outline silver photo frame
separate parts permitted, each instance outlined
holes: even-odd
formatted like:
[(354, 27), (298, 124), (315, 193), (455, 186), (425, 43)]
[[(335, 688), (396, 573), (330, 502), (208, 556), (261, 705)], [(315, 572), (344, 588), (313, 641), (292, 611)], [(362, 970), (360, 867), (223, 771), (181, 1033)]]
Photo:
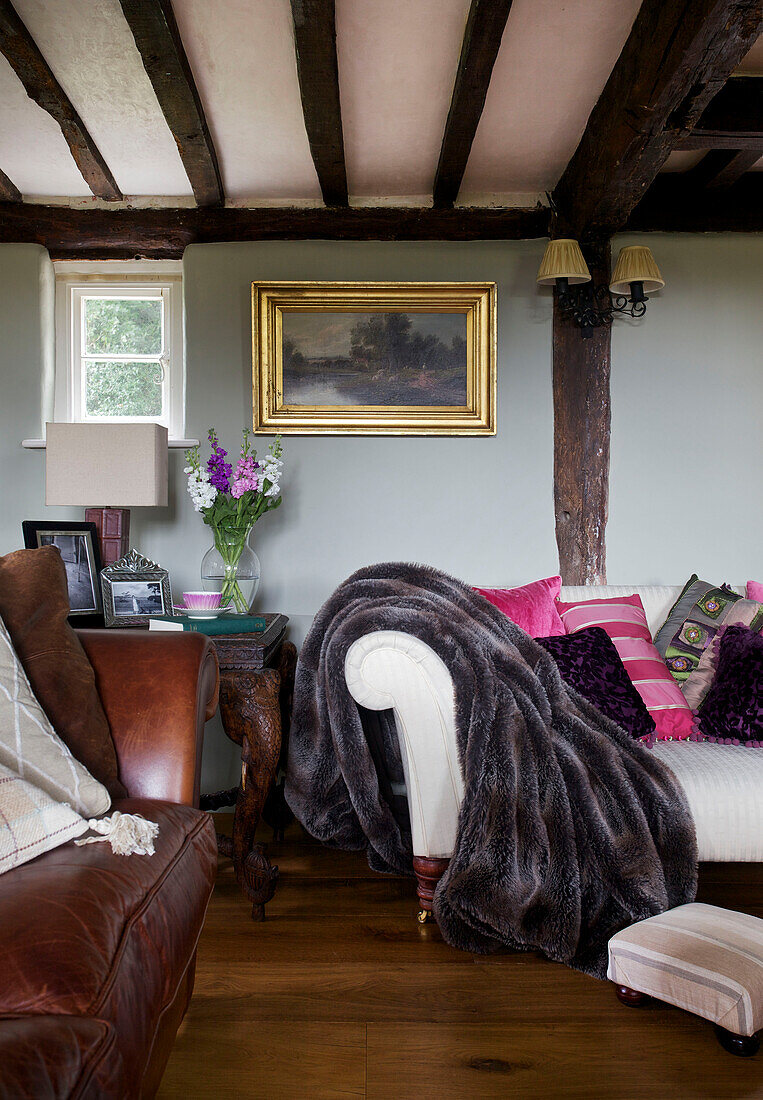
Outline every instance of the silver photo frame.
[(169, 575), (168, 571), (133, 549), (125, 556), (102, 570), (101, 579), (105, 627), (124, 627), (145, 626), (153, 616), (173, 614)]

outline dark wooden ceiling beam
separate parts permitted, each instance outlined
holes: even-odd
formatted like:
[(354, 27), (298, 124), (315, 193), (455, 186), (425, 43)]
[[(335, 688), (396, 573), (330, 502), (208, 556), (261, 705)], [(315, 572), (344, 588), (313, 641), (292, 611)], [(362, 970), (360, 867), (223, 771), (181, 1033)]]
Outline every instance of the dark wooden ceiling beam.
[(224, 201), (223, 185), (216, 152), (199, 95), (181, 38), (170, 0), (120, 0), (122, 9), (165, 118), (175, 141), (197, 203), (201, 206), (219, 205)]
[(759, 130), (755, 131), (732, 131), (728, 130), (718, 131), (697, 129), (681, 138), (675, 143), (675, 149), (682, 151), (707, 150), (725, 150), (729, 151), (745, 149), (751, 151), (760, 150), (759, 155), (763, 156), (763, 132)]
[(5, 173), (0, 170), (0, 201), (21, 202), (22, 198), (21, 192)]
[(763, 126), (763, 77), (740, 77), (732, 76), (712, 98), (698, 120), (695, 129), (702, 129), (712, 131), (751, 131), (760, 133)]
[(467, 22), (446, 125), (433, 187), (433, 202), (435, 207), (442, 208), (450, 206), (456, 201), (487, 94), (492, 72), (513, 0), (472, 0)]
[(54, 118), (60, 128), (83, 178), (94, 195), (108, 201), (120, 201), (123, 197), (112, 174), (70, 100), (58, 82), (39, 49), (9, 0), (0, 0), (0, 49), (20, 79), (29, 97)]
[(763, 150), (748, 150), (734, 151), (714, 150), (707, 153), (699, 163), (688, 172), (681, 175), (688, 189), (697, 186), (711, 189), (731, 187), (763, 156)]
[(329, 207), (347, 207), (348, 195), (339, 89), (334, 0), (291, 0), (294, 30), (297, 67), (305, 125), (312, 156), (324, 201)]
[(689, 177), (693, 173), (664, 173), (659, 176), (642, 201), (632, 212), (626, 226), (629, 231), (695, 232), (763, 232), (763, 172), (747, 172), (730, 188), (707, 189), (704, 182), (692, 185)]
[(546, 208), (466, 209), (438, 211), (424, 208), (266, 209), (210, 208), (140, 209), (78, 209), (40, 204), (0, 202), (0, 243), (32, 242), (44, 245), (54, 259), (179, 258), (188, 244), (268, 240), (511, 240), (541, 238), (548, 235), (550, 211)]
[(623, 226), (681, 136), (693, 129), (713, 95), (717, 93), (759, 35), (762, 26), (760, 0), (643, 0), (624, 48), (589, 119), (583, 136), (554, 193), (554, 202), (564, 231), (579, 237), (605, 238)]
[(727, 188), (733, 185), (746, 173), (752, 168), (763, 155), (763, 150), (745, 150), (730, 154), (727, 162), (707, 184), (708, 189)]

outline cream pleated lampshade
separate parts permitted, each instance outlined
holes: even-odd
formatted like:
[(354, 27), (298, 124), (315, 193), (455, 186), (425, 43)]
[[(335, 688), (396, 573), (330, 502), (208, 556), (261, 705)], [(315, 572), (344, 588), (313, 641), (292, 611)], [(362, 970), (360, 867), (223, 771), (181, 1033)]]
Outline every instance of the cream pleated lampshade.
[(591, 278), (590, 273), (577, 241), (573, 239), (558, 239), (550, 241), (546, 248), (538, 273), (537, 280), (538, 285), (553, 285), (557, 278), (566, 278), (570, 284), (576, 284), (589, 282)]
[(610, 285), (610, 290), (613, 294), (626, 295), (630, 294), (630, 284), (634, 282), (642, 282), (645, 295), (653, 293), (663, 287), (665, 283), (649, 247), (640, 245), (623, 247), (620, 251)]

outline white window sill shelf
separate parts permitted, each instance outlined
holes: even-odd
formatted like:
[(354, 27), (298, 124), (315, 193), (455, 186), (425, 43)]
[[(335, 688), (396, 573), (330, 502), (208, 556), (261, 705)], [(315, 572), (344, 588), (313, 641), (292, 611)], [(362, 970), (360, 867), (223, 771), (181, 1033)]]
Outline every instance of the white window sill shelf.
[[(170, 439), (168, 442), (169, 449), (187, 449), (199, 445), (199, 439)], [(46, 445), (45, 439), (39, 438), (40, 439), (31, 438), (22, 440), (21, 445), (24, 449), (45, 449)]]

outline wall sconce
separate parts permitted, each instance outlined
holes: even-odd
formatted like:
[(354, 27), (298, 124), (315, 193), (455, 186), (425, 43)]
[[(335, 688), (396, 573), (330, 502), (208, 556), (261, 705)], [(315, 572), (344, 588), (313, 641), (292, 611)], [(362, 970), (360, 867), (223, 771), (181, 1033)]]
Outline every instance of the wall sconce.
[(539, 285), (557, 285), (557, 300), (562, 313), (581, 328), (583, 338), (591, 338), (594, 328), (610, 323), (614, 314), (619, 313), (634, 317), (642, 317), (646, 310), (646, 296), (666, 285), (648, 246), (627, 246), (620, 251), (610, 285), (594, 284), (578, 243), (572, 239), (559, 239), (548, 242), (536, 279)]

